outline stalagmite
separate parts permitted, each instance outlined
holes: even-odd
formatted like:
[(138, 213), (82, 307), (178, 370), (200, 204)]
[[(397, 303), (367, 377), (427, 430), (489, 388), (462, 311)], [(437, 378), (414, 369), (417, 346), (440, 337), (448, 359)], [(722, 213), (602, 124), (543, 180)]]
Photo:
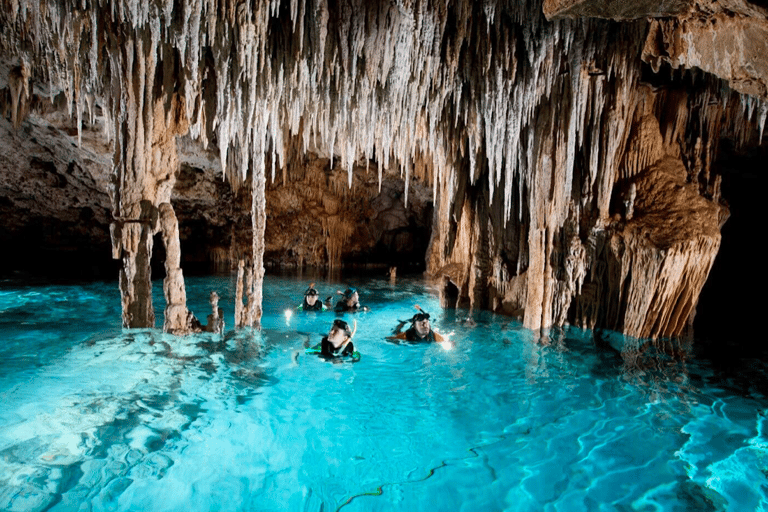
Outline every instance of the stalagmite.
[(181, 266), (181, 250), (179, 240), (179, 233), (178, 222), (172, 207), (169, 203), (164, 203), (159, 206), (159, 221), (166, 252), (165, 268), (166, 274), (163, 287), (166, 304), (164, 319), (164, 331), (172, 333), (182, 334), (192, 330), (192, 318), (186, 306), (186, 294)]
[(243, 259), (238, 260), (237, 282), (236, 287), (234, 315), (235, 313), (235, 326), (240, 327), (245, 326), (247, 321), (244, 317), (243, 308), (243, 297), (245, 273), (245, 263)]
[(218, 306), (219, 300), (219, 295), (215, 292), (211, 292), (209, 301), (211, 305), (212, 311), (210, 315), (208, 315), (207, 322), (205, 329), (207, 332), (211, 332), (217, 334), (223, 334), (225, 326), (223, 314), (223, 309)]
[(31, 99), (31, 94), (29, 82), (31, 71), (29, 65), (23, 58), (22, 63), (11, 70), (8, 76), (8, 84), (11, 94), (12, 102), (11, 109), (12, 123), (14, 127), (18, 129), (29, 108), (28, 106)]

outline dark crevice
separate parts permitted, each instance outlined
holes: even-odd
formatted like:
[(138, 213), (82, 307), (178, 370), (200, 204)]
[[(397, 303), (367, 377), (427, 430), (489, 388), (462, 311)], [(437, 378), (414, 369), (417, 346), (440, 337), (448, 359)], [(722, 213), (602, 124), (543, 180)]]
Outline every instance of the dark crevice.
[(765, 218), (763, 194), (766, 182), (765, 163), (768, 159), (768, 144), (743, 152), (736, 152), (732, 144), (722, 142), (720, 156), (714, 165), (715, 171), (722, 175), (722, 196), (729, 203), (731, 214), (722, 229), (722, 239), (720, 249), (699, 299), (694, 324), (696, 338), (717, 340), (721, 343), (736, 343), (742, 351), (758, 344), (755, 334), (755, 321), (762, 317), (764, 301), (760, 299), (763, 279), (760, 275), (765, 255), (758, 242), (761, 232), (757, 226), (757, 221)]

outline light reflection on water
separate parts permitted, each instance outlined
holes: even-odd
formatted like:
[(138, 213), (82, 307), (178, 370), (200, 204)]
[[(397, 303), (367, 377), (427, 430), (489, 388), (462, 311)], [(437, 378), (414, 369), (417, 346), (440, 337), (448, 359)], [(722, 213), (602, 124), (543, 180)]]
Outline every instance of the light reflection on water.
[[(262, 331), (232, 331), (234, 284), (231, 276), (187, 279), (189, 307), (202, 319), (208, 312), (208, 293), (217, 290), (227, 318), (227, 334), (178, 338), (153, 330), (121, 331), (118, 293), (114, 284), (32, 286), (0, 282), (0, 509), (7, 510), (616, 510), (758, 510), (768, 508), (768, 440), (765, 433), (766, 397), (753, 387), (744, 392), (722, 383), (706, 361), (697, 360), (692, 341), (640, 342), (563, 328), (537, 336), (509, 318), (479, 312), (468, 322), (466, 310), (441, 310), (435, 290), (418, 279), (361, 279), (346, 283), (315, 278), (267, 277)], [(315, 281), (323, 298), (351, 283), (373, 311), (345, 317), (359, 322), (355, 343), (362, 356), (360, 363), (330, 364), (303, 352), (329, 329), (333, 313), (283, 314), (298, 303), (309, 280)], [(383, 340), (399, 320), (411, 317), (415, 303), (432, 313), (433, 325), (456, 342), (452, 351), (436, 345), (394, 345)], [(156, 307), (162, 307), (162, 286), (154, 285)]]

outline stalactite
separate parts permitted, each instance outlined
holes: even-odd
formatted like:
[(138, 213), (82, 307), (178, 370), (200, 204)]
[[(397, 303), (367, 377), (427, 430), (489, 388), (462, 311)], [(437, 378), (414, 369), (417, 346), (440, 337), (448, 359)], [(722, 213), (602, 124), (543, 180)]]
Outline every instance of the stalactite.
[(343, 245), (347, 242), (354, 231), (354, 225), (347, 219), (340, 215), (332, 215), (323, 219), (323, 227), (326, 238), (326, 243), (328, 264), (331, 269), (340, 267)]

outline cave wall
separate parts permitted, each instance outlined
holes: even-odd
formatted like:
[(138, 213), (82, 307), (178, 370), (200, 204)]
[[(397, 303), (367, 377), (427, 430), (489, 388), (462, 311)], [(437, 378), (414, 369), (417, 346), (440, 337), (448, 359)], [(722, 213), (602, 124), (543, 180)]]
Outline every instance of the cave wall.
[[(265, 193), (267, 219), (264, 236), (265, 244), (264, 265), (268, 268), (293, 269), (308, 266), (320, 268), (387, 268), (395, 266), (406, 272), (423, 271), (425, 255), (430, 236), (433, 211), (432, 189), (414, 177), (410, 179), (408, 205), (404, 201), (405, 182), (396, 170), (384, 170), (380, 179), (376, 169), (356, 166), (350, 188), (346, 169), (332, 168), (330, 160), (311, 154), (294, 156), (275, 179), (267, 181)], [(253, 236), (250, 216), (251, 188), (243, 185), (235, 194), (229, 185), (217, 176), (215, 156), (206, 161), (193, 158), (188, 140), (183, 140), (182, 161), (172, 196), (172, 203), (179, 219), (185, 268), (228, 271), (236, 269), (240, 259), (248, 257)]]
[[(421, 229), (426, 211), (435, 208), (425, 267), (457, 288), (460, 303), (522, 315), (526, 326), (534, 329), (571, 322), (587, 327), (604, 326), (637, 336), (676, 336), (689, 323), (720, 242), (719, 228), (728, 216), (711, 163), (724, 136), (739, 147), (761, 143), (767, 112), (765, 38), (750, 42), (767, 27), (765, 7), (753, 2), (641, 2), (628, 9), (623, 1), (586, 1), (380, 2), (311, 0), (290, 2), (181, 1), (86, 3), (67, 0), (11, 1), (0, 10), (0, 98), (7, 121), (19, 134), (30, 121), (67, 113), (77, 151), (98, 147), (111, 158), (107, 170), (113, 256), (122, 260), (121, 285), (125, 326), (135, 327), (153, 324), (150, 273), (154, 235), (160, 233), (166, 247), (166, 330), (183, 332), (189, 325), (177, 239), (189, 228), (175, 210), (187, 208), (200, 218), (207, 207), (225, 212), (207, 215), (212, 251), (239, 268), (238, 323), (253, 324), (260, 315), (264, 261), (333, 265), (371, 249), (363, 234), (386, 238), (406, 222)], [(200, 174), (224, 178), (231, 190), (212, 190)], [(99, 141), (89, 141), (89, 126), (103, 125)], [(295, 219), (298, 210), (310, 212), (320, 222)], [(402, 197), (403, 210), (391, 206), (396, 196)], [(180, 199), (198, 192), (209, 199)], [(333, 214), (353, 209), (358, 217)]]
[(75, 274), (104, 277), (108, 271), (114, 276), (115, 266), (103, 257), (110, 254), (109, 225), (112, 219), (110, 199), (108, 194), (109, 178), (108, 168), (110, 155), (101, 149), (78, 148), (68, 137), (62, 137), (60, 133), (69, 132), (76, 136), (77, 132), (66, 115), (61, 115), (51, 106), (42, 105), (49, 121), (45, 123), (25, 122), (15, 129), (10, 113), (0, 117), (0, 218), (2, 222), (0, 234), (0, 275), (15, 270), (44, 272), (57, 277)]
[[(540, 72), (518, 73), (511, 90), (514, 104), (525, 105), (530, 117), (521, 121), (518, 109), (496, 122), (499, 131), (513, 136), (516, 150), (506, 159), (485, 154), (489, 167), (478, 171), (471, 160), (457, 167), (458, 178), (442, 185), (436, 240), (428, 258), (430, 273), (450, 279), (466, 305), (520, 315), (530, 329), (571, 323), (585, 327), (605, 327), (640, 337), (679, 336), (694, 319), (698, 297), (720, 246), (720, 229), (729, 212), (721, 197), (719, 177), (710, 171), (720, 138), (727, 137), (741, 145), (760, 144), (765, 118), (765, 102), (733, 92), (722, 80), (695, 70), (679, 70), (626, 56), (643, 54), (644, 37), (658, 37), (646, 24), (593, 21), (573, 26), (573, 41), (562, 37), (557, 25), (542, 23), (538, 32), (539, 49), (530, 50), (549, 65)], [(495, 181), (493, 160), (507, 166)], [(497, 111), (485, 114), (487, 124)]]
[(330, 168), (329, 160), (310, 156), (288, 165), (282, 177), (269, 185), (267, 191), (268, 220), (265, 235), (266, 247), (265, 264), (283, 268), (310, 266), (325, 268), (355, 267), (359, 268), (400, 267), (401, 271), (424, 271), (424, 259), (431, 230), (433, 203), (432, 190), (412, 177), (409, 187), (408, 205), (404, 203), (405, 183), (397, 172), (384, 172), (380, 178), (374, 169), (355, 166), (350, 187), (346, 170)]
[[(623, 127), (625, 146), (608, 153), (619, 157), (608, 163), (602, 153), (614, 135), (602, 132), (607, 125), (598, 126), (593, 134), (598, 138), (591, 147), (557, 148), (553, 157), (563, 159), (573, 150), (572, 173), (557, 174), (568, 166), (550, 161), (552, 147), (547, 147), (532, 176), (524, 177), (513, 187), (512, 206), (518, 218), (505, 220), (500, 198), (489, 201), (487, 190), (483, 186), (465, 189), (452, 196), (441, 194), (439, 235), (429, 257), (429, 272), (449, 278), (469, 300), (467, 305), (521, 315), (530, 328), (571, 323), (585, 327), (605, 327), (641, 337), (679, 335), (693, 319), (698, 296), (720, 246), (720, 228), (728, 216), (728, 209), (721, 198), (719, 176), (710, 172), (709, 158), (724, 123), (719, 104), (687, 93), (686, 78), (662, 85), (637, 82), (620, 119), (613, 119), (608, 127)], [(550, 123), (567, 122), (567, 112), (543, 110), (529, 130), (527, 143), (533, 143), (531, 154), (541, 150), (538, 144), (552, 144), (549, 132), (561, 134), (560, 145), (568, 145), (566, 128), (552, 130)], [(613, 108), (617, 102), (610, 97), (598, 103)], [(602, 89), (616, 95), (615, 83)], [(696, 123), (681, 122), (681, 116), (690, 116)], [(607, 172), (611, 179), (600, 178), (600, 172)], [(607, 81), (605, 75), (598, 75), (596, 80)], [(669, 110), (681, 109), (670, 117)], [(594, 172), (603, 164), (608, 169)], [(445, 197), (460, 198), (455, 203)]]

